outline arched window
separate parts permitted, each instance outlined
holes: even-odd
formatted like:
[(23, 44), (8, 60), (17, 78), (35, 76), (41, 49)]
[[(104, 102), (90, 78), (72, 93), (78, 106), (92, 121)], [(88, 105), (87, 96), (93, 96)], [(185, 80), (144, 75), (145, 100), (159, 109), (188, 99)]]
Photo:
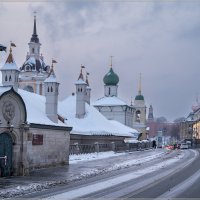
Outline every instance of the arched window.
[(109, 89), (109, 96), (111, 92), (110, 86)]
[(80, 91), (78, 87), (78, 93)]
[(32, 53), (34, 53), (34, 48), (32, 48)]
[(53, 89), (51, 85), (51, 92), (53, 92)]
[(141, 113), (138, 109), (136, 112), (136, 122), (140, 123), (141, 117)]
[(82, 89), (81, 87), (81, 91), (82, 93)]
[(47, 92), (49, 92), (49, 88), (48, 86)]
[(7, 74), (5, 77), (5, 81), (7, 81)]
[(12, 79), (10, 74), (9, 79), (10, 82)]

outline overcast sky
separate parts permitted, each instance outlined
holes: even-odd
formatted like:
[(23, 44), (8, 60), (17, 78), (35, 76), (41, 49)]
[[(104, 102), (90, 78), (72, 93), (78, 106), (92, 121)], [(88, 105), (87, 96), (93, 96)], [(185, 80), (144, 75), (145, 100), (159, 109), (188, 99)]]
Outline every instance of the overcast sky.
[[(109, 68), (110, 56), (113, 55), (113, 69), (120, 77), (118, 93), (119, 98), (130, 104), (131, 98), (137, 96), (138, 88), (139, 73), (142, 72), (142, 91), (148, 108), (151, 103), (154, 109), (154, 116), (164, 116), (170, 121), (182, 116), (187, 116), (191, 109), (192, 104), (194, 104), (197, 95), (200, 95), (200, 1), (160, 1), (102, 1), (62, 1), (29, 3), (22, 2), (10, 3), (4, 2), (0, 3), (0, 43), (9, 46), (10, 39), (18, 46), (13, 50), (14, 58), (19, 68), (25, 60), (25, 59), (33, 29), (33, 12), (37, 10), (37, 33), (42, 44), (41, 51), (44, 57), (46, 64), (50, 64), (52, 58), (57, 59), (56, 72), (57, 78), (60, 82), (60, 99), (63, 99), (75, 91), (74, 82), (77, 80), (81, 64), (85, 65), (87, 70), (90, 74), (89, 80), (92, 90), (92, 101), (93, 101), (103, 96), (103, 76), (108, 72)], [(6, 55), (1, 53), (0, 57), (1, 63)]]

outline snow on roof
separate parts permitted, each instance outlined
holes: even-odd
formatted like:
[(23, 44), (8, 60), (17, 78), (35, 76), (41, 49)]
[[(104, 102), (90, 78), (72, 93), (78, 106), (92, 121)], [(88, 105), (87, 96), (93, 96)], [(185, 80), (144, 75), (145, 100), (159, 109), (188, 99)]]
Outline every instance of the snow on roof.
[(35, 65), (36, 64), (36, 60), (35, 57), (31, 56), (25, 61), (25, 64), (30, 63), (31, 63)]
[(80, 79), (79, 79), (74, 83), (77, 85), (82, 84), (86, 84), (86, 82), (84, 80)]
[(14, 60), (13, 63), (5, 63), (1, 69), (2, 70), (19, 70)]
[(21, 96), (24, 101), (26, 107), (27, 113), (27, 122), (29, 123), (33, 123), (47, 125), (60, 126), (66, 126), (66, 125), (59, 121), (59, 123), (58, 124), (53, 122), (46, 116), (45, 109), (45, 100), (46, 102), (45, 96), (43, 96), (33, 93), (20, 89), (18, 89), (18, 92)]
[(48, 78), (46, 78), (44, 82), (57, 83), (58, 83), (56, 76), (51, 74)]
[(111, 97), (103, 97), (99, 99), (93, 103), (93, 106), (116, 106), (121, 105), (119, 106), (123, 105), (127, 105), (127, 104), (117, 97), (115, 96)]
[[(71, 96), (59, 103), (58, 107), (58, 111), (59, 115), (60, 115), (66, 119), (66, 124), (73, 127), (72, 134), (94, 135), (108, 135), (123, 136), (132, 137), (133, 135), (126, 126), (122, 125), (120, 127), (119, 122), (117, 127), (112, 123), (108, 120), (92, 106), (91, 106), (86, 103), (86, 114), (84, 118), (80, 119), (75, 117), (76, 113), (76, 96)], [(130, 130), (134, 131), (134, 128)]]

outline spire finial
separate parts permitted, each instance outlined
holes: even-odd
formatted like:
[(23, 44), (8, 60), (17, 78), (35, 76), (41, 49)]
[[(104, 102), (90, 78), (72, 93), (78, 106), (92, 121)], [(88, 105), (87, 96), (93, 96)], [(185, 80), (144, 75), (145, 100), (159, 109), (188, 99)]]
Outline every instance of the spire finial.
[(110, 66), (112, 69), (112, 60), (113, 56), (110, 56)]
[(54, 63), (57, 63), (57, 61), (52, 58), (52, 62), (51, 69), (50, 69), (48, 77), (52, 74), (53, 75), (55, 75), (54, 70)]
[(140, 96), (141, 94), (141, 74), (140, 72), (139, 81), (139, 89), (138, 92)]
[(38, 12), (34, 11), (34, 27), (33, 34), (36, 35), (37, 35), (36, 24), (36, 13)]
[(16, 47), (16, 46), (11, 40), (10, 42), (10, 52), (8, 57), (6, 61), (6, 63), (13, 63), (14, 61), (12, 54), (12, 47)]
[(34, 11), (34, 22), (33, 33), (31, 38), (31, 42), (39, 43), (39, 39), (37, 34), (36, 21), (36, 13), (38, 12)]
[(82, 74), (82, 69), (86, 67), (81, 64), (81, 68), (80, 73), (78, 80), (81, 79), (84, 81), (83, 72)]

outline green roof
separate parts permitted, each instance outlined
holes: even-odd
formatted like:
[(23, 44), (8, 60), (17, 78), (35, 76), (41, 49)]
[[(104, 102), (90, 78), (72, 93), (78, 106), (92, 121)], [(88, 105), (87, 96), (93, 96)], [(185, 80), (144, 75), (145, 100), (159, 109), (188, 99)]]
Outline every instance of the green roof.
[(119, 81), (119, 78), (117, 74), (115, 73), (114, 72), (112, 68), (113, 67), (111, 67), (108, 73), (105, 75), (103, 80), (105, 85), (117, 85)]
[(135, 98), (135, 100), (144, 100), (144, 96), (142, 95), (137, 95)]

